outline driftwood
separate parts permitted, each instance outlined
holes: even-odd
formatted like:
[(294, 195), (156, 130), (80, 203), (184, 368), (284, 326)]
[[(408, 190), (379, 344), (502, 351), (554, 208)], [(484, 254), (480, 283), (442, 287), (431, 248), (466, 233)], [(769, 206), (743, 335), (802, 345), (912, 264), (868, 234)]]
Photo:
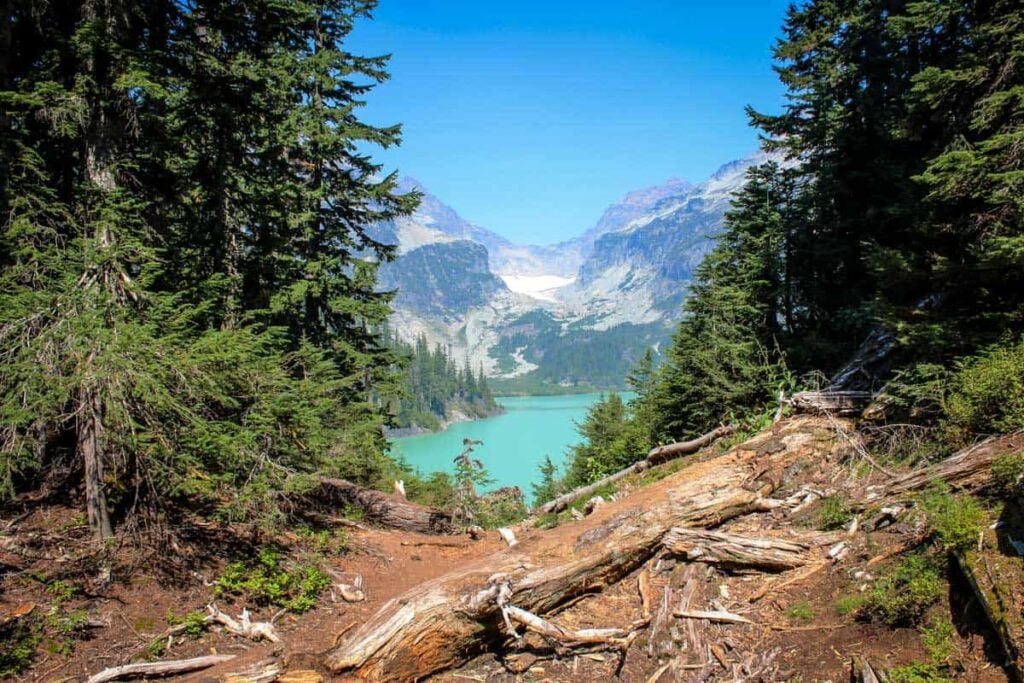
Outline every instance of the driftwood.
[(615, 473), (586, 486), (580, 487), (558, 497), (539, 507), (535, 512), (543, 514), (562, 511), (575, 500), (590, 495), (607, 486), (634, 473), (642, 473), (651, 466), (663, 463), (686, 454), (693, 453), (710, 444), (719, 438), (732, 432), (734, 428), (730, 426), (721, 426), (693, 440), (656, 447), (650, 451), (647, 457)]
[(309, 495), (336, 505), (356, 505), (364, 511), (366, 521), (397, 529), (428, 534), (445, 534), (454, 532), (455, 528), (451, 514), (441, 510), (415, 504), (398, 495), (390, 494), (363, 487), (342, 479), (320, 478), (319, 485)]
[(729, 568), (753, 568), (763, 570), (780, 571), (801, 566), (807, 563), (810, 544), (779, 539), (750, 537), (705, 530), (677, 527), (670, 530), (663, 539), (662, 544), (674, 553), (685, 557), (691, 561), (698, 561)]
[(827, 414), (842, 416), (853, 416), (858, 415), (866, 408), (873, 398), (872, 392), (868, 391), (836, 390), (825, 390), (823, 391), (808, 391), (795, 393), (789, 401), (792, 406), (798, 413)]
[(349, 674), (368, 680), (411, 681), (459, 665), (500, 634), (501, 608), (513, 606), (536, 615), (545, 615), (579, 595), (611, 585), (642, 565), (657, 551), (666, 532), (674, 526), (709, 527), (743, 514), (766, 509), (764, 498), (776, 488), (775, 477), (758, 477), (762, 473), (782, 470), (803, 458), (818, 457), (836, 443), (833, 434), (820, 418), (804, 417), (780, 423), (774, 433), (762, 435), (717, 457), (698, 463), (645, 489), (642, 502), (618, 501), (603, 506), (580, 523), (528, 536), (517, 545), (425, 583), (386, 603), (376, 614), (346, 636), (328, 656), (326, 664), (335, 674)]
[(208, 613), (205, 619), (206, 622), (219, 624), (232, 633), (256, 641), (263, 639), (278, 644), (281, 640), (272, 622), (252, 622), (249, 610), (243, 609), (238, 619), (233, 618), (218, 609), (212, 602), (207, 608)]
[(109, 668), (88, 678), (86, 683), (105, 683), (109, 681), (150, 676), (170, 676), (204, 669), (234, 659), (237, 655), (208, 655), (190, 659), (130, 664)]

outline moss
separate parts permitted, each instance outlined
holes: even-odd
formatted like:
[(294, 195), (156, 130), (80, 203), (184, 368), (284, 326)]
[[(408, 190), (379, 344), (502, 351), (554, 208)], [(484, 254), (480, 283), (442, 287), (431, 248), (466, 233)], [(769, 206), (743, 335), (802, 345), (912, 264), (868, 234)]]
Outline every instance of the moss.
[(810, 621), (814, 616), (814, 612), (809, 602), (805, 600), (793, 604), (787, 611), (787, 615), (793, 620), (805, 622)]

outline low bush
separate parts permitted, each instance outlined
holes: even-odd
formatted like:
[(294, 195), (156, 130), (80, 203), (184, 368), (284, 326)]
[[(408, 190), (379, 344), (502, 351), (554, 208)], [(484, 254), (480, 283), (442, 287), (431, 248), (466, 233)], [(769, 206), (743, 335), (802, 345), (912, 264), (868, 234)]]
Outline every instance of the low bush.
[(820, 502), (817, 515), (817, 525), (818, 529), (826, 531), (838, 529), (845, 527), (849, 522), (851, 518), (851, 514), (847, 503), (842, 497), (836, 496), (830, 496), (825, 498)]
[(936, 482), (921, 494), (920, 504), (926, 515), (929, 526), (945, 550), (966, 550), (976, 544), (985, 519), (984, 511), (973, 497), (966, 495), (954, 496), (944, 482)]
[(907, 665), (893, 668), (888, 671), (888, 683), (953, 683), (953, 679), (943, 674), (940, 668), (932, 664), (914, 663)]
[(834, 609), (837, 615), (844, 616), (857, 613), (865, 603), (866, 599), (862, 594), (850, 594), (837, 599), (834, 605)]
[(242, 596), (258, 605), (282, 607), (295, 613), (303, 613), (315, 607), (320, 593), (331, 585), (330, 578), (314, 564), (295, 564), (290, 567), (284, 567), (278, 552), (266, 548), (259, 551), (255, 563), (235, 562), (228, 565), (216, 582), (214, 592), (220, 596)]
[(906, 557), (894, 570), (877, 579), (866, 597), (862, 614), (870, 620), (877, 621), (893, 626), (916, 625), (931, 605), (939, 599), (943, 592), (945, 583), (934, 558), (919, 554)]

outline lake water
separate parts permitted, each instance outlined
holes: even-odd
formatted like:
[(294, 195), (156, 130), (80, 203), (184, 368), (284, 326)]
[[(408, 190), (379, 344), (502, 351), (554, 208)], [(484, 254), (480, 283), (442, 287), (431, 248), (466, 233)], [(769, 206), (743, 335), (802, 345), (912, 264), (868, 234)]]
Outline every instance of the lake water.
[(474, 450), (474, 456), (482, 461), (495, 482), (491, 488), (519, 486), (529, 501), (533, 498), (530, 484), (539, 479), (539, 466), (547, 454), (557, 466), (564, 464), (569, 446), (581, 442), (575, 426), (584, 419), (588, 409), (602, 394), (595, 393), (557, 396), (498, 397), (506, 412), (496, 417), (454, 424), (444, 432), (394, 439), (394, 453), (422, 472), (453, 471), (453, 459), (462, 452), (464, 437), (484, 442)]

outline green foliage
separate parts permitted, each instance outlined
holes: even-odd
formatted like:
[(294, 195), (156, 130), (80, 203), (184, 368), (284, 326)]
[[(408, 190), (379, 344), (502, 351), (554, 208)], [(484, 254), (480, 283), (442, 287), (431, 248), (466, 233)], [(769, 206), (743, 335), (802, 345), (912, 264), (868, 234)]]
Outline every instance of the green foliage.
[(30, 618), (21, 618), (12, 620), (0, 626), (0, 677), (5, 678), (18, 676), (30, 666), (35, 657), (37, 649), (42, 639), (37, 624)]
[(111, 517), (189, 508), (233, 520), (281, 521), (280, 492), (303, 487), (312, 473), (327, 472), (372, 485), (397, 468), (384, 454), (382, 406), (369, 400), (393, 388), (396, 362), (375, 334), (388, 316), (391, 295), (377, 287), (376, 269), (393, 251), (369, 237), (368, 226), (412, 211), (419, 196), (397, 194), (397, 177), (383, 174), (365, 150), (398, 143), (401, 129), (368, 125), (357, 117), (365, 95), (387, 77), (386, 58), (356, 56), (344, 47), (356, 22), (369, 17), (373, 3), (338, 0), (284, 4), (259, 0), (243, 13), (228, 5), (101, 3), (55, 4), (15, 3), (7, 14), (9, 63), (0, 91), (0, 491), (6, 498), (57, 470), (96, 468), (104, 475), (88, 480), (89, 522), (97, 536), (111, 535)]
[(906, 557), (898, 566), (875, 581), (867, 595), (863, 613), (868, 618), (893, 626), (913, 625), (918, 623), (929, 607), (941, 597), (946, 585), (933, 559), (924, 555), (917, 554)]
[(995, 433), (1007, 433), (1024, 429), (1024, 339), (1013, 345), (992, 347), (979, 356), (967, 358), (956, 364), (948, 396), (945, 401), (946, 427), (960, 435)]
[(855, 593), (839, 597), (834, 604), (834, 609), (837, 615), (844, 616), (855, 614), (862, 608), (866, 601), (865, 596), (859, 593)]
[(922, 641), (933, 663), (937, 665), (941, 665), (949, 660), (957, 650), (956, 630), (952, 623), (947, 619), (935, 616), (921, 630)]
[(984, 511), (973, 497), (966, 494), (954, 496), (944, 482), (936, 482), (920, 495), (920, 504), (926, 515), (929, 526), (945, 549), (963, 551), (977, 545), (979, 536), (982, 530), (985, 517)]
[(817, 528), (821, 530), (833, 530), (845, 527), (849, 522), (851, 518), (851, 513), (845, 499), (839, 496), (830, 496), (823, 499), (819, 505), (817, 515)]
[(545, 459), (539, 466), (540, 480), (531, 485), (533, 496), (533, 506), (539, 506), (555, 498), (563, 492), (564, 488), (561, 481), (557, 475), (558, 468), (551, 460), (550, 456), (545, 455)]
[(1024, 475), (1024, 452), (1000, 456), (992, 462), (992, 477), (996, 492), (1001, 495), (1007, 497), (1013, 494), (1018, 488)]
[(172, 626), (176, 626), (181, 625), (183, 628), (182, 633), (193, 638), (197, 638), (207, 631), (208, 625), (206, 618), (206, 614), (202, 611), (194, 611), (178, 616), (169, 609), (165, 617), (167, 623)]
[(796, 621), (809, 622), (814, 616), (814, 610), (807, 600), (795, 603), (788, 608), (786, 613), (789, 618)]
[(405, 344), (396, 336), (392, 337), (385, 331), (384, 336), (390, 349), (400, 358), (405, 370), (398, 394), (389, 398), (389, 409), (397, 428), (421, 428), (432, 432), (441, 428), (441, 420), (452, 419), (458, 412), (473, 418), (487, 417), (498, 413), (501, 409), (494, 397), (481, 367), (474, 371), (467, 361), (461, 366), (439, 344), (431, 351), (425, 336), (420, 336), (414, 345)]
[(476, 488), (490, 485), (494, 481), (487, 472), (483, 462), (471, 456), (475, 447), (483, 443), (469, 439), (464, 439), (464, 450), (454, 459), (455, 471), (453, 478), (453, 500), (454, 518), (466, 525), (477, 523), (477, 518), (481, 511), (481, 500)]
[(264, 547), (258, 553), (254, 561), (245, 562), (239, 561), (229, 564), (215, 583), (214, 591), (217, 596), (244, 596), (246, 600), (262, 606), (274, 606), (284, 608), (295, 613), (303, 613), (315, 607), (320, 593), (331, 585), (330, 577), (314, 564), (295, 564), (285, 567), (278, 552)]
[(933, 664), (914, 663), (903, 666), (895, 667), (887, 672), (889, 683), (953, 683), (953, 679), (943, 674), (940, 668)]

